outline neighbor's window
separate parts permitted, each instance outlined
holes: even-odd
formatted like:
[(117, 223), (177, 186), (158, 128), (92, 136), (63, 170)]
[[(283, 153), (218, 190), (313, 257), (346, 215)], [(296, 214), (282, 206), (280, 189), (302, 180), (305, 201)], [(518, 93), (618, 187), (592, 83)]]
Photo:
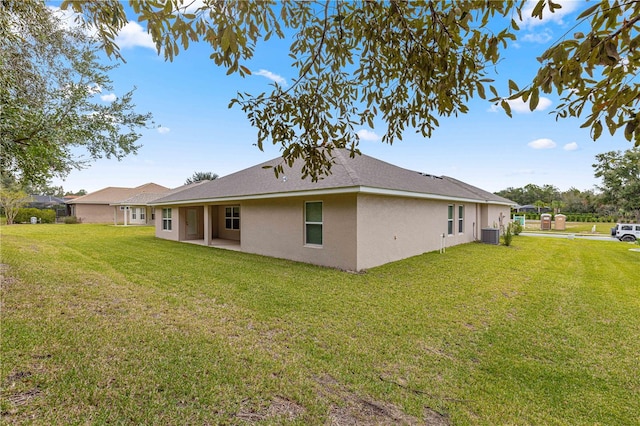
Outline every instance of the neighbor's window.
[(137, 208), (133, 207), (131, 209), (131, 219), (134, 220), (137, 218)]
[(448, 235), (453, 235), (454, 227), (454, 205), (449, 205), (448, 208), (448, 214), (447, 231)]
[(305, 244), (318, 245), (322, 245), (323, 241), (323, 217), (322, 212), (323, 202), (305, 202)]
[(234, 207), (225, 207), (225, 228), (231, 230), (240, 230), (240, 209), (239, 205)]
[(464, 206), (460, 205), (458, 207), (458, 233), (463, 233), (464, 231)]
[(162, 229), (164, 230), (168, 230), (168, 231), (172, 230), (172, 209), (170, 208), (163, 208), (162, 211)]
[(140, 218), (141, 220), (145, 220), (146, 218), (146, 209), (147, 208), (144, 207), (140, 208)]
[(152, 207), (151, 210), (151, 220), (155, 220), (155, 207)]

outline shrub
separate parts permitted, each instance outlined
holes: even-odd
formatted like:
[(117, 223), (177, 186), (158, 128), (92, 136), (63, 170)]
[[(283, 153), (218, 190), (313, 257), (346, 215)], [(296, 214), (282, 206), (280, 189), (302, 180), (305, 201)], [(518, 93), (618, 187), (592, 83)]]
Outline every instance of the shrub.
[(523, 229), (522, 225), (518, 222), (514, 222), (511, 224), (513, 229), (512, 230), (514, 235), (519, 235), (522, 231)]
[(64, 216), (63, 222), (66, 224), (77, 224), (82, 222), (75, 216), (66, 216), (65, 218)]
[(24, 208), (23, 208), (20, 208), (14, 220), (15, 223), (29, 223), (32, 217), (37, 217), (40, 223), (55, 223), (56, 215), (55, 211), (51, 209)]
[(513, 238), (513, 232), (512, 227), (513, 229), (513, 223), (509, 223), (503, 236), (503, 242), (505, 246), (510, 246)]

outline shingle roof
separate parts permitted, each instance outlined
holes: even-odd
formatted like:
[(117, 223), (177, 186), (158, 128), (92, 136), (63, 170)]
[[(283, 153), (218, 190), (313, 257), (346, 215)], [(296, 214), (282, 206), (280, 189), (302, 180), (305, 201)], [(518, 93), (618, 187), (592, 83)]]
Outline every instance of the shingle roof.
[(112, 205), (124, 205), (133, 206), (137, 205), (139, 206), (148, 204), (158, 199), (174, 193), (179, 192), (185, 189), (206, 183), (209, 181), (205, 180), (204, 181), (200, 181), (190, 184), (185, 185), (160, 193), (140, 193), (133, 196), (129, 198), (116, 202), (110, 204)]
[(238, 199), (256, 197), (283, 197), (314, 191), (344, 190), (342, 192), (353, 192), (377, 190), (390, 195), (400, 195), (409, 196), (413, 194), (444, 199), (460, 199), (503, 204), (515, 204), (509, 200), (452, 178), (431, 176), (399, 167), (366, 155), (355, 155), (352, 159), (348, 150), (333, 150), (334, 162), (331, 168), (331, 174), (315, 182), (310, 179), (301, 179), (302, 161), (298, 161), (290, 168), (284, 165), (284, 172), (276, 180), (272, 167), (282, 164), (282, 158), (278, 157), (269, 161), (217, 179), (195, 187), (176, 192), (156, 200), (152, 205)]
[(148, 183), (134, 188), (114, 187), (107, 187), (102, 189), (68, 201), (67, 204), (108, 204), (117, 202), (131, 197), (138, 194), (145, 193), (163, 193), (169, 191), (169, 188), (153, 183)]

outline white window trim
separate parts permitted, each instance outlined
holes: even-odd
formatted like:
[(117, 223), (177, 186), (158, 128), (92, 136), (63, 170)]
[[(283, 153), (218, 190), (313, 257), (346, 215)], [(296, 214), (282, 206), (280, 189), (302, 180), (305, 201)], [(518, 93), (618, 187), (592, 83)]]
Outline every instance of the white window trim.
[[(324, 204), (322, 200), (308, 200), (310, 201), (305, 201), (304, 206), (303, 216), (304, 220), (304, 246), (311, 248), (322, 248), (324, 243)], [(306, 218), (307, 205), (311, 203), (321, 203), (322, 215), (321, 222), (308, 222)], [(321, 244), (309, 243), (306, 241), (308, 240), (307, 235), (307, 225), (321, 225), (321, 234), (322, 242)]]
[[(225, 222), (225, 230), (240, 232), (240, 220), (241, 218), (240, 207), (239, 205), (235, 205), (233, 206), (225, 206), (225, 214), (224, 218)], [(233, 228), (233, 219), (238, 219), (238, 228)], [(236, 218), (233, 215), (233, 211), (236, 207), (238, 210), (238, 217)], [(231, 220), (231, 228), (226, 227), (227, 218)], [(231, 209), (231, 216), (227, 217), (227, 209)]]
[(453, 204), (448, 204), (447, 207), (447, 235), (449, 236), (453, 236), (455, 231), (455, 225), (454, 221), (455, 215), (455, 205)]
[(458, 234), (464, 234), (464, 205), (458, 205), (458, 221), (457, 219), (458, 225)]
[[(163, 208), (162, 211), (162, 230), (168, 232), (172, 232), (172, 208)], [(170, 224), (169, 225), (168, 230), (165, 226), (166, 223)], [(165, 217), (165, 212), (167, 212), (169, 217)]]

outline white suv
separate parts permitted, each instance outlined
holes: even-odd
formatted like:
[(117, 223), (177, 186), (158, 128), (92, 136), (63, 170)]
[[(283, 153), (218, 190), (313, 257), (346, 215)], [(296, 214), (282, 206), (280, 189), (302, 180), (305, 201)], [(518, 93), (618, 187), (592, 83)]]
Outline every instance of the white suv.
[(618, 223), (615, 228), (612, 228), (612, 236), (616, 237), (621, 241), (633, 242), (640, 238), (640, 224), (624, 224)]

